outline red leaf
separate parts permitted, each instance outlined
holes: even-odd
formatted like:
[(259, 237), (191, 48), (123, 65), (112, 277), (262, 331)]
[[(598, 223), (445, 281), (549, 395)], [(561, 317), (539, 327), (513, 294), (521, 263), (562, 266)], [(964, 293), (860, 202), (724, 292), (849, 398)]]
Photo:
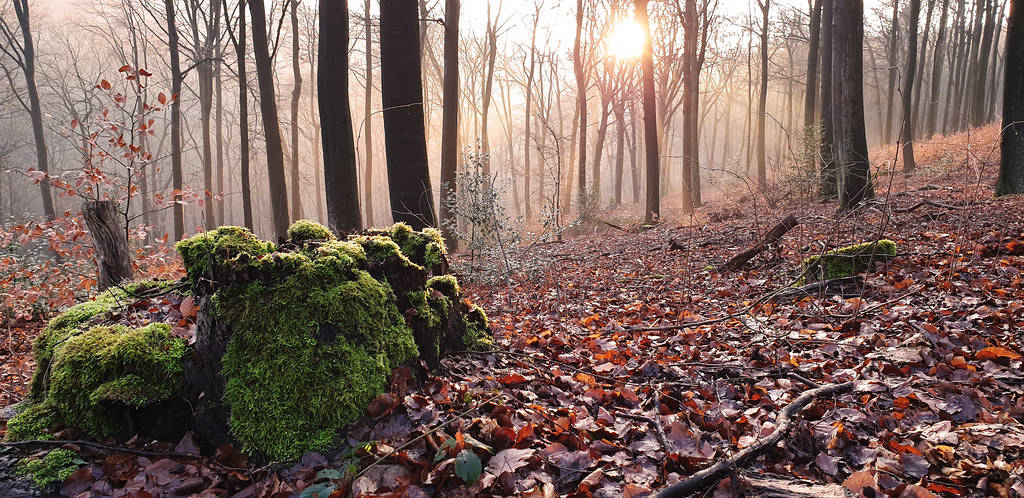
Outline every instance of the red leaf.
[(126, 65), (121, 66), (118, 70), (120, 72), (124, 72), (129, 71), (131, 70), (131, 66), (130, 66), (126, 64)]
[(110, 90), (112, 86), (108, 81), (104, 79), (104, 80), (101, 81), (100, 85), (102, 89), (106, 90)]
[(165, 94), (161, 92), (158, 96), (157, 98), (158, 102), (162, 105), (165, 105), (167, 101), (167, 98)]
[(496, 379), (501, 383), (507, 385), (512, 385), (525, 383), (528, 379), (517, 373), (506, 375)]

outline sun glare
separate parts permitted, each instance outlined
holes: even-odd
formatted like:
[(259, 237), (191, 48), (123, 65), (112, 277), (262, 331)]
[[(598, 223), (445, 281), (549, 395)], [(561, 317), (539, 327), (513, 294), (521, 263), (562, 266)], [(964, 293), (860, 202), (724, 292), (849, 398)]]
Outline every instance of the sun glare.
[(643, 47), (645, 34), (640, 24), (631, 18), (626, 18), (618, 21), (612, 30), (606, 42), (609, 52), (614, 56), (621, 59), (630, 58), (636, 58), (641, 55)]

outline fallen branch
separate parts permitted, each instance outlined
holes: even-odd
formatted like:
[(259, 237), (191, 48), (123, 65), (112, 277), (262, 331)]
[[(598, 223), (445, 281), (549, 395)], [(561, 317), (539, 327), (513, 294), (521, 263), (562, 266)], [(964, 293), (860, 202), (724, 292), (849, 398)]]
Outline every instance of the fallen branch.
[(844, 393), (852, 389), (854, 385), (853, 381), (829, 385), (809, 390), (805, 392), (785, 407), (780, 413), (775, 422), (776, 428), (769, 436), (740, 451), (728, 458), (719, 461), (712, 466), (698, 472), (687, 478), (660, 491), (656, 496), (660, 498), (675, 498), (686, 497), (716, 484), (736, 469), (773, 448), (792, 426), (794, 416), (816, 398)]
[(642, 415), (620, 412), (615, 415), (625, 418), (647, 423), (651, 425), (655, 430), (655, 434), (667, 455), (673, 453), (673, 448), (667, 438), (664, 428), (658, 419), (660, 408), (660, 398), (658, 390), (655, 390), (655, 412), (654, 417), (650, 417)]
[(811, 283), (803, 286), (790, 289), (775, 295), (773, 299), (790, 299), (796, 297), (840, 296), (844, 298), (857, 297), (861, 296), (861, 291), (863, 284), (863, 276), (854, 276), (844, 277)]
[(911, 206), (906, 208), (893, 208), (893, 213), (909, 213), (925, 205), (935, 207), (946, 209), (960, 209), (964, 206), (957, 206), (929, 200), (922, 200)]
[(731, 258), (723, 267), (724, 270), (734, 271), (739, 269), (755, 256), (763, 251), (770, 245), (777, 243), (782, 236), (798, 224), (796, 217), (792, 215), (789, 215), (766, 233), (762, 240), (753, 246)]
[(153, 451), (109, 446), (89, 441), (81, 440), (26, 440), (24, 441), (0, 443), (0, 447), (24, 447), (53, 446), (58, 447), (68, 445), (82, 446), (101, 451), (117, 453), (125, 453), (149, 457), (164, 457), (198, 459), (202, 458), (200, 455), (169, 451)]

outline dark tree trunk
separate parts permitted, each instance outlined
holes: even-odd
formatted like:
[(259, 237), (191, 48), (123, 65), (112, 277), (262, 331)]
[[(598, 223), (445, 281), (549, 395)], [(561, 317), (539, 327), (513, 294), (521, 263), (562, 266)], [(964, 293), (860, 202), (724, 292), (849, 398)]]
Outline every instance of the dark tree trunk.
[(419, 41), (419, 17), (416, 0), (389, 0), (381, 5), (381, 81), (387, 165), (392, 214), (395, 222), (404, 221), (417, 230), (436, 224), (427, 158), (423, 113)]
[(595, 208), (600, 206), (601, 194), (601, 163), (607, 134), (609, 113), (608, 102), (604, 101), (600, 110), (600, 120), (595, 144), (594, 155), (592, 159), (591, 202)]
[(758, 107), (757, 130), (757, 181), (763, 188), (766, 184), (766, 164), (765, 121), (768, 75), (768, 31), (770, 0), (758, 0), (758, 4), (762, 12), (762, 23), (760, 35), (761, 69), (761, 76), (760, 93)]
[[(192, 27), (194, 49), (193, 62), (196, 66), (198, 79), (200, 110), (203, 176), (204, 192), (202, 196), (205, 200), (203, 207), (205, 229), (209, 230), (217, 227), (214, 205), (212, 197), (216, 189), (214, 185), (212, 130), (211, 125), (214, 91), (214, 69), (211, 51), (213, 42), (217, 34), (208, 32), (201, 42), (199, 36), (199, 26), (195, 23)], [(211, 19), (216, 19), (216, 24), (219, 28), (219, 2), (211, 2)], [(199, 23), (198, 18), (192, 22)]]
[(960, 91), (956, 95), (958, 111), (957, 116), (958, 120), (956, 130), (960, 131), (966, 129), (972, 118), (972, 99), (976, 82), (976, 76), (979, 64), (978, 55), (981, 44), (982, 35), (984, 28), (985, 6), (989, 0), (976, 0), (976, 6), (973, 29), (971, 31), (971, 41), (969, 54), (965, 64), (965, 71), (961, 79)]
[(888, 92), (888, 101), (884, 126), (885, 131), (884, 136), (887, 143), (892, 141), (892, 129), (896, 92), (896, 83), (898, 71), (898, 62), (899, 16), (899, 0), (892, 0), (893, 4), (892, 17), (887, 59), (889, 71)]
[(1000, 8), (1000, 12), (996, 16), (996, 22), (994, 32), (994, 39), (991, 52), (991, 59), (987, 81), (992, 82), (987, 89), (987, 99), (985, 107), (985, 123), (993, 121), (996, 115), (996, 102), (998, 93), (1000, 89), (998, 77), (1000, 73), (999, 54), (999, 50), (1006, 4), (1008, 3), (1004, 0)]
[(955, 51), (951, 61), (944, 108), (944, 115), (942, 123), (942, 133), (948, 133), (956, 130), (959, 109), (957, 104), (960, 100), (961, 85), (966, 57), (967, 37), (966, 28), (965, 2), (957, 2), (958, 8), (956, 17), (957, 21), (956, 40), (953, 47)]
[(820, 40), (822, 9), (822, 0), (813, 0), (813, 4), (809, 4), (810, 10), (809, 40), (805, 96), (804, 125), (808, 132), (815, 123), (817, 98), (818, 73)]
[(686, 0), (684, 15), (683, 117), (683, 175), (684, 202), (683, 209), (685, 213), (692, 213), (695, 207), (701, 205), (699, 161), (698, 124), (699, 104), (699, 75), (702, 63), (699, 53), (701, 49), (698, 45), (698, 13), (695, 0)]
[(639, 169), (637, 163), (637, 134), (636, 111), (635, 106), (631, 105), (629, 113), (630, 115), (630, 132), (629, 137), (631, 176), (631, 185), (632, 189), (633, 203), (640, 203), (641, 183)]
[[(461, 2), (457, 0), (446, 0), (445, 8), (444, 63), (444, 73), (442, 105), (441, 162), (441, 202), (439, 207), (442, 232), (450, 250), (455, 251), (458, 247), (458, 240), (454, 232), (457, 214), (454, 208), (457, 199), (456, 182), (458, 163), (459, 84), (458, 45)], [(527, 93), (527, 146), (529, 126), (529, 93)], [(529, 185), (527, 181), (527, 213), (529, 213)], [(525, 151), (528, 159), (529, 145)]]
[[(218, 38), (216, 47), (215, 76), (215, 92), (216, 104), (215, 108), (216, 172), (216, 192), (222, 194), (224, 191), (224, 156), (223, 123), (223, 109), (224, 105), (223, 96), (222, 74), (223, 44)], [(216, 207), (217, 211), (217, 218), (216, 222), (219, 226), (227, 224), (225, 217), (225, 200), (219, 200)]]
[(1001, 158), (999, 179), (996, 188), (996, 195), (1024, 194), (1024, 0), (1011, 0), (1005, 48), (1006, 57), (1003, 94), (1003, 108), (1001, 140)]
[(622, 202), (622, 194), (624, 163), (624, 157), (625, 123), (624, 107), (620, 99), (620, 101), (612, 105), (615, 113), (616, 127), (616, 150), (614, 160), (614, 207), (619, 206)]
[(340, 232), (353, 232), (362, 228), (359, 200), (357, 171), (349, 95), (349, 66), (348, 53), (349, 41), (347, 0), (332, 3), (324, 2), (319, 3), (319, 30), (318, 67), (319, 107), (321, 122), (321, 138), (323, 150), (326, 205), (328, 221), (331, 228)]
[(971, 108), (971, 126), (978, 127), (983, 125), (987, 122), (986, 101), (988, 83), (987, 79), (990, 54), (992, 47), (994, 28), (995, 8), (991, 0), (985, 0), (986, 15), (981, 45), (977, 58), (977, 64), (973, 74), (975, 78)]
[(942, 12), (939, 24), (939, 29), (934, 50), (931, 84), (927, 109), (927, 115), (925, 121), (925, 137), (935, 134), (938, 130), (936, 127), (936, 120), (940, 103), (941, 81), (945, 56), (948, 10), (949, 4), (949, 0), (943, 0)]
[[(181, 192), (183, 185), (181, 146), (181, 123), (180, 96), (182, 81), (177, 28), (175, 20), (174, 0), (165, 0), (165, 8), (168, 36), (168, 48), (170, 52), (170, 68), (172, 77), (171, 98), (171, 161), (172, 185), (176, 192)], [(184, 233), (184, 206), (175, 201), (172, 208), (173, 213), (174, 241), (182, 240)], [(175, 197), (180, 197), (176, 193)]]
[(915, 73), (917, 81), (914, 82), (913, 106), (913, 122), (915, 125), (915, 133), (914, 138), (920, 137), (921, 125), (920, 112), (921, 98), (925, 81), (925, 66), (927, 61), (928, 47), (930, 37), (932, 16), (935, 4), (935, 0), (928, 0), (928, 7), (926, 13), (926, 22), (925, 29), (921, 43), (921, 47), (918, 53), (918, 64)]
[(237, 62), (237, 73), (239, 89), (239, 117), (241, 188), (243, 215), (243, 221), (246, 228), (253, 230), (253, 216), (250, 173), (250, 153), (248, 107), (248, 82), (246, 68), (246, 43), (245, 0), (238, 0), (238, 28), (239, 34), (234, 40)]
[(490, 176), (490, 155), (489, 132), (489, 111), (491, 102), (497, 49), (496, 44), (496, 27), (490, 16), (490, 2), (488, 2), (486, 35), (487, 47), (487, 59), (483, 87), (481, 110), (481, 127), (480, 131), (481, 147), (483, 155), (483, 171), (486, 176)]
[(914, 92), (915, 75), (917, 68), (917, 43), (919, 19), (921, 0), (910, 0), (910, 20), (906, 72), (902, 94), (903, 114), (900, 140), (903, 150), (903, 174), (909, 174), (916, 169), (913, 145), (914, 134), (913, 111), (912, 97)]
[(660, 216), (659, 164), (656, 110), (652, 47), (647, 9), (647, 0), (636, 0), (635, 7), (636, 17), (644, 34), (645, 39), (641, 56), (642, 90), (645, 148), (646, 191), (645, 222), (651, 223), (657, 220)]
[(821, 78), (821, 131), (819, 155), (821, 159), (821, 179), (820, 192), (822, 196), (829, 197), (836, 195), (838, 180), (834, 158), (833, 145), (834, 141), (833, 106), (833, 53), (832, 44), (834, 0), (823, 0), (822, 31)]
[(267, 154), (268, 182), (270, 189), (270, 204), (275, 238), (285, 238), (289, 224), (288, 198), (286, 188), (283, 153), (272, 70), (272, 62), (268, 47), (266, 19), (263, 2), (251, 0), (248, 4), (252, 18), (252, 29), (253, 43), (260, 94), (260, 103)]
[[(302, 77), (299, 56), (299, 31), (297, 9), (299, 1), (291, 1), (292, 53), (293, 87), (291, 98), (291, 144), (291, 177), (292, 219), (297, 220), (303, 218), (300, 178), (299, 157), (299, 107), (302, 89)], [(347, 9), (347, 0), (343, 0), (339, 2), (332, 2), (332, 7), (339, 10), (343, 8)], [(347, 29), (346, 25), (344, 45), (347, 51), (348, 46)], [(344, 68), (348, 68), (347, 57)], [(346, 113), (350, 122), (350, 114)], [(347, 80), (345, 90), (347, 95)], [(321, 195), (317, 191), (314, 195)], [(356, 179), (353, 174), (352, 181)]]
[(364, 44), (365, 58), (364, 79), (365, 83), (364, 100), (364, 131), (365, 165), (363, 182), (366, 226), (374, 226), (373, 181), (374, 177), (373, 150), (373, 130), (371, 116), (373, 85), (372, 42), (372, 26), (370, 19), (371, 0), (365, 0), (364, 7)]
[(118, 221), (124, 219), (118, 211), (116, 201), (108, 200), (87, 201), (83, 208), (83, 214), (96, 255), (98, 271), (98, 289), (101, 291), (132, 279), (132, 263), (128, 242), (126, 228)]
[[(583, 215), (587, 212), (586, 163), (587, 117), (586, 79), (583, 65), (581, 44), (584, 0), (577, 0), (576, 17), (576, 30), (573, 53), (573, 60), (574, 72), (577, 85), (577, 112), (579, 117), (578, 124), (578, 200), (580, 214)], [(643, 9), (646, 16), (646, 3)]]
[(851, 209), (865, 199), (873, 196), (870, 177), (870, 168), (864, 121), (863, 88), (863, 5), (862, 0), (849, 0), (835, 3), (832, 22), (833, 26), (832, 50), (833, 54), (832, 82), (833, 86), (832, 99), (835, 140), (835, 158), (839, 171), (839, 200), (841, 209)]
[[(535, 59), (536, 51), (536, 35), (540, 15), (538, 11), (534, 18), (531, 39), (528, 74), (526, 84), (524, 89), (525, 97), (524, 132), (524, 197), (525, 217), (527, 222), (532, 221), (531, 176), (532, 165), (531, 160), (531, 130), (533, 91), (536, 63)], [(457, 57), (457, 39), (453, 41), (455, 53), (452, 57)], [(544, 179), (543, 173), (539, 179), (542, 186)]]

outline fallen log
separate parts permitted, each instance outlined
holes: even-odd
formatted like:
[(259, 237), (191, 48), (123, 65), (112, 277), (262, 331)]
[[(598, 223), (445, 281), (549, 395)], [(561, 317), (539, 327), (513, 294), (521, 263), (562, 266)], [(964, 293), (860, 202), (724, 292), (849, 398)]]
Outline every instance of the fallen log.
[(790, 289), (773, 296), (773, 300), (780, 300), (809, 297), (840, 296), (844, 298), (860, 297), (864, 282), (863, 277), (857, 275), (851, 276), (831, 279), (812, 283)]
[(731, 258), (723, 267), (724, 270), (734, 271), (739, 269), (755, 256), (765, 250), (768, 246), (777, 242), (786, 233), (799, 223), (794, 215), (789, 215), (766, 233), (762, 240), (753, 246)]
[(816, 398), (844, 393), (854, 388), (854, 381), (839, 383), (808, 390), (798, 397), (781, 411), (775, 422), (776, 428), (769, 436), (740, 451), (728, 458), (719, 461), (710, 467), (700, 471), (685, 479), (662, 490), (657, 494), (657, 498), (679, 498), (686, 497), (715, 485), (734, 471), (774, 447), (782, 437), (786, 434), (793, 424), (793, 417)]

